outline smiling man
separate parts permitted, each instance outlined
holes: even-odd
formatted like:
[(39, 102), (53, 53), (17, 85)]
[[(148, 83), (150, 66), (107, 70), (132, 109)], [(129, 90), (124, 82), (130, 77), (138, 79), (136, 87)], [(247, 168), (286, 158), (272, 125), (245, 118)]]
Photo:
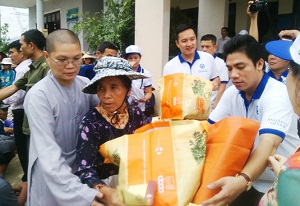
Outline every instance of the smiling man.
[[(256, 206), (265, 192), (270, 188), (276, 177), (267, 167), (268, 161), (268, 157), (276, 152), (284, 156), (288, 156), (300, 143), (300, 139), (297, 135), (297, 129), (296, 125), (297, 118), (294, 114), (285, 85), (267, 75), (264, 71), (263, 51), (260, 45), (252, 36), (246, 35), (237, 35), (228, 42), (224, 48), (224, 57), (228, 70), (231, 81), (234, 85), (226, 90), (216, 108), (209, 117), (208, 121), (213, 124), (229, 116), (240, 116), (258, 121), (260, 122), (260, 127), (254, 145), (254, 149), (242, 171), (235, 177), (224, 177), (209, 185), (208, 188), (213, 189), (220, 188), (221, 190), (218, 194), (201, 204), (204, 205), (230, 205)], [(248, 137), (239, 137), (243, 139)]]
[(85, 94), (81, 91), (85, 85), (89, 82), (89, 79), (77, 75), (79, 71), (82, 60), (81, 48), (78, 37), (71, 31), (65, 29), (61, 29), (50, 33), (46, 41), (46, 49), (44, 55), (50, 68), (50, 71), (45, 78), (32, 87), (25, 97), (24, 108), (27, 115), (31, 132), (31, 139), (29, 159), (28, 182), (29, 188), (28, 205), (58, 206), (71, 205), (102, 205), (95, 200), (96, 194), (100, 199), (103, 195), (97, 191), (81, 183), (79, 178), (73, 174), (76, 170), (76, 148), (77, 138), (79, 130), (78, 126), (82, 118), (90, 109), (98, 104), (99, 100), (96, 95)]
[(191, 25), (182, 24), (177, 27), (176, 32), (176, 39), (175, 43), (180, 50), (179, 54), (168, 62), (165, 66), (163, 72), (163, 76), (164, 76), (176, 73), (182, 73), (191, 74), (191, 75), (212, 81), (213, 90), (217, 90), (219, 88), (220, 82), (219, 74), (213, 57), (209, 54), (201, 51), (197, 51), (197, 39), (195, 30)]

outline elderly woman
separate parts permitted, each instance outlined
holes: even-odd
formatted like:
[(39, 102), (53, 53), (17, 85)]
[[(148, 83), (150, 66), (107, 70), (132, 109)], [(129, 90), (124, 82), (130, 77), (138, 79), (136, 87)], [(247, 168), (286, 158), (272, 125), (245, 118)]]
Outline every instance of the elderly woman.
[[(260, 201), (259, 206), (266, 206), (289, 205), (299, 205), (300, 199), (299, 193), (300, 191), (300, 146), (288, 159), (280, 155), (276, 154), (274, 156), (270, 156), (269, 160), (271, 168), (275, 173), (279, 177), (274, 183), (272, 187), (264, 196)], [(279, 33), (280, 37), (290, 36), (292, 39), (296, 38), (294, 42), (290, 48), (281, 48), (276, 55), (280, 58), (283, 58), (287, 54), (283, 51), (289, 50), (291, 55), (290, 56), (291, 59), (286, 59), (290, 61), (290, 65), (288, 75), (286, 79), (286, 84), (288, 91), (289, 97), (293, 107), (294, 112), (300, 117), (300, 53), (300, 36), (299, 31), (295, 30), (284, 30)]]
[(100, 59), (95, 67), (96, 76), (91, 81), (83, 90), (83, 92), (92, 94), (96, 93), (100, 100), (100, 104), (84, 116), (80, 125), (80, 133), (78, 138), (77, 151), (77, 174), (83, 183), (87, 184), (91, 187), (99, 189), (104, 195), (102, 201), (108, 205), (125, 205), (118, 200), (116, 190), (110, 187), (111, 176), (118, 174), (118, 167), (112, 164), (104, 164), (104, 159), (98, 151), (101, 144), (126, 134), (132, 134), (138, 128), (148, 123), (146, 118), (140, 108), (127, 105), (127, 99), (131, 90), (131, 79), (144, 78), (150, 77), (133, 71), (131, 65), (127, 60), (114, 57), (105, 57)]

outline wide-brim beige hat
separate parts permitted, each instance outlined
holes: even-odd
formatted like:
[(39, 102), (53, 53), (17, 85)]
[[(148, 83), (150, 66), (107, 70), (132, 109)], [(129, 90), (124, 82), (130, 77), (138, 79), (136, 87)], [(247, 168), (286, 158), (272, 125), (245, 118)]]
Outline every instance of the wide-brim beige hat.
[(96, 59), (96, 57), (89, 54), (85, 54), (81, 57), (84, 59), (88, 58), (95, 59)]
[(12, 65), (12, 60), (9, 58), (3, 58), (0, 64), (7, 65)]
[(137, 72), (133, 72), (131, 64), (126, 60), (122, 58), (114, 57), (104, 57), (99, 60), (94, 68), (95, 73), (96, 73), (93, 79), (84, 87), (83, 91), (84, 93), (95, 94), (97, 91), (96, 86), (97, 88), (97, 81), (105, 77), (114, 76), (126, 76), (130, 79), (140, 79), (149, 78), (152, 76)]

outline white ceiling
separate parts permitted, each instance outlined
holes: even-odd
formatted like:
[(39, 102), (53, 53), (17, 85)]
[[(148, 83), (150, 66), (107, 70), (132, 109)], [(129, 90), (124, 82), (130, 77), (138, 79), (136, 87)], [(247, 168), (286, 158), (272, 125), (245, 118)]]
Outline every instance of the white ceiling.
[(0, 6), (16, 7), (17, 8), (28, 8), (36, 5), (36, 0), (0, 0)]

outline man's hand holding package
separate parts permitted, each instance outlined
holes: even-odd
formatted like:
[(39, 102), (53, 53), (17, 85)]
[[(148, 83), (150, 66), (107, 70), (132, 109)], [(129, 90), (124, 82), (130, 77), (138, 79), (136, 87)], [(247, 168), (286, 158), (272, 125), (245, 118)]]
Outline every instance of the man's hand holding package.
[(246, 186), (247, 182), (242, 176), (234, 177), (228, 176), (220, 179), (212, 183), (207, 186), (209, 189), (221, 189), (221, 191), (217, 194), (211, 198), (205, 201), (200, 205), (204, 206), (209, 205), (219, 206), (228, 205), (236, 199), (238, 195), (245, 191)]

